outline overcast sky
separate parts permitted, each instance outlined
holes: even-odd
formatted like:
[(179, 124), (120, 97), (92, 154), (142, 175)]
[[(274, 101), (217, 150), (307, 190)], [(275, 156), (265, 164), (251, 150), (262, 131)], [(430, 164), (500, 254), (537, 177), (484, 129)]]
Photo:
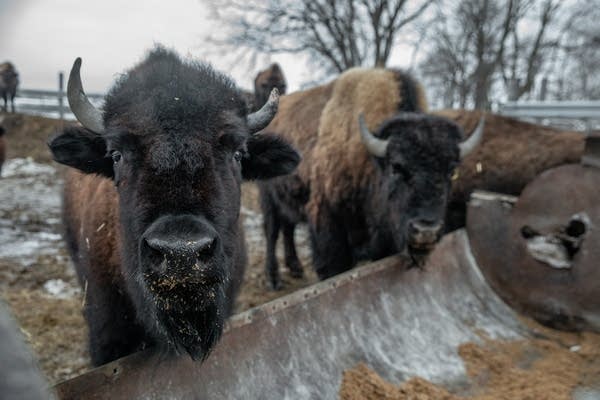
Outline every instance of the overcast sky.
[[(202, 38), (216, 26), (206, 6), (198, 0), (0, 0), (0, 62), (8, 60), (14, 63), (20, 75), (21, 87), (33, 89), (56, 89), (58, 71), (68, 72), (76, 56), (83, 57), (82, 78), (86, 92), (105, 92), (117, 74), (134, 65), (154, 43), (161, 43), (176, 49), (181, 54), (211, 62), (217, 69), (231, 74), (241, 87), (251, 88), (256, 71), (233, 66), (232, 61), (207, 50)], [(270, 58), (265, 58), (264, 62), (275, 61), (280, 62), (287, 76), (290, 90), (297, 89), (301, 82), (311, 79), (297, 56), (277, 55)], [(257, 65), (257, 70), (267, 65)]]

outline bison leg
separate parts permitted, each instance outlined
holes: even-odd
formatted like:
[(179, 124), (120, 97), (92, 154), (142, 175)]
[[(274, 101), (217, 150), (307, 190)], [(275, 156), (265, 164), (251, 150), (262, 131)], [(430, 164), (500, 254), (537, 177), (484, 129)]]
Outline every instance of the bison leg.
[(294, 241), (294, 236), (295, 224), (288, 221), (282, 220), (282, 230), (284, 243), (285, 261), (286, 265), (290, 271), (290, 275), (295, 278), (302, 278), (304, 275), (302, 266), (298, 258)]
[(261, 203), (264, 220), (264, 227), (266, 239), (266, 251), (265, 270), (269, 286), (274, 290), (280, 290), (282, 286), (279, 272), (279, 268), (276, 256), (276, 245), (280, 228), (280, 220), (281, 218), (274, 203), (268, 194), (261, 191)]
[(318, 277), (323, 280), (348, 270), (353, 266), (353, 258), (349, 243), (347, 234), (341, 219), (334, 218), (331, 214), (322, 211), (317, 224), (310, 223), (310, 228), (311, 244), (313, 256), (313, 264)]
[(11, 98), (11, 112), (14, 113), (15, 113), (14, 97), (16, 96), (12, 95)]
[(145, 336), (143, 330), (136, 322), (133, 308), (125, 294), (124, 290), (117, 288), (114, 283), (103, 286), (90, 280), (84, 283), (85, 297), (84, 313), (89, 327), (89, 345), (92, 364), (98, 366), (132, 353), (145, 347)]

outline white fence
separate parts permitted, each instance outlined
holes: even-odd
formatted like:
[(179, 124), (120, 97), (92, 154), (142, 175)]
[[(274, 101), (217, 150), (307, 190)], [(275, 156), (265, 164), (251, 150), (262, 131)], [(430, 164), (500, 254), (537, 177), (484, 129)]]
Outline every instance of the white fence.
[(561, 125), (561, 122), (556, 120), (578, 120), (583, 126), (583, 130), (590, 131), (594, 129), (598, 129), (600, 122), (600, 101), (533, 101), (529, 102), (510, 102), (500, 105), (498, 113), (508, 116), (525, 119), (532, 119), (539, 123), (544, 123), (550, 125)]
[[(15, 100), (16, 111), (21, 113), (44, 116), (52, 118), (71, 120), (76, 119), (69, 108), (64, 85), (63, 73), (59, 73), (58, 90), (42, 90), (22, 89), (18, 90)], [(91, 102), (97, 107), (101, 107), (104, 99), (104, 94), (90, 93), (86, 93)]]

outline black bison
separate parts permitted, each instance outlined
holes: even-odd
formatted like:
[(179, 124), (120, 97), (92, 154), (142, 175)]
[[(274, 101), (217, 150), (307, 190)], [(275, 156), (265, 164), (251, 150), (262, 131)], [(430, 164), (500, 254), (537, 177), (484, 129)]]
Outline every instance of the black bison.
[(5, 116), (0, 116), (0, 175), (1, 177), (2, 167), (4, 162), (6, 158), (6, 141), (4, 137), (5, 133), (5, 129), (3, 125), (4, 117)]
[[(543, 171), (560, 165), (579, 162), (583, 153), (585, 137), (579, 132), (563, 131), (544, 126), (529, 123), (503, 116), (486, 113), (485, 118), (486, 132), (481, 144), (467, 157), (462, 161), (454, 177), (447, 216), (447, 230), (453, 230), (465, 226), (466, 205), (473, 190), (484, 190), (518, 196), (527, 184)], [(466, 131), (472, 130), (482, 116), (481, 112), (460, 110), (442, 110), (435, 113), (453, 120)]]
[(9, 62), (4, 63), (0, 64), (0, 92), (2, 96), (4, 102), (3, 111), (8, 111), (8, 102), (10, 99), (11, 106), (11, 110), (14, 114), (15, 110), (14, 99), (16, 95), (17, 87), (19, 82), (18, 78), (18, 74), (13, 64)]
[(461, 144), (463, 132), (458, 125), (445, 118), (425, 114), (426, 103), (422, 89), (409, 75), (399, 71), (380, 69), (354, 69), (346, 72), (332, 83), (282, 97), (279, 114), (265, 130), (288, 138), (304, 155), (296, 174), (259, 183), (267, 240), (266, 269), (270, 285), (275, 289), (281, 286), (275, 254), (275, 245), (279, 230), (283, 232), (286, 264), (294, 276), (302, 276), (302, 268), (296, 256), (293, 235), (295, 225), (307, 217), (309, 225), (314, 266), (319, 277), (323, 279), (349, 269), (362, 258), (376, 259), (405, 250), (418, 259), (429, 251), (441, 235), (452, 174), (460, 159), (475, 147), (484, 130), (481, 124), (471, 139)]
[(178, 354), (186, 352), (194, 359), (203, 359), (218, 339), (242, 279), (246, 258), (240, 215), (240, 187), (242, 179), (264, 179), (291, 172), (299, 162), (299, 154), (281, 139), (267, 134), (253, 135), (269, 123), (277, 111), (278, 96), (276, 90), (260, 111), (249, 114), (240, 92), (231, 80), (206, 65), (182, 60), (172, 51), (157, 47), (144, 60), (119, 78), (106, 97), (103, 114), (93, 107), (84, 94), (80, 78), (81, 59), (76, 60), (69, 78), (68, 97), (73, 112), (84, 127), (68, 127), (49, 143), (55, 161), (72, 167), (65, 180), (63, 214), (66, 241), (85, 294), (84, 313), (90, 329), (90, 351), (93, 364), (98, 365), (148, 346)]

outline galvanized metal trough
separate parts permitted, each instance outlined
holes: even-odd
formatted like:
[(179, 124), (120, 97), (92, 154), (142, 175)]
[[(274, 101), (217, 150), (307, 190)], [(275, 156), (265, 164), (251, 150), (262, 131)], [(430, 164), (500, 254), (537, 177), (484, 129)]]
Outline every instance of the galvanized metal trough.
[(158, 355), (140, 353), (106, 365), (56, 387), (60, 398), (65, 399), (276, 399), (336, 398), (344, 370), (364, 361), (391, 382), (400, 382), (411, 376), (418, 375), (436, 382), (455, 383), (465, 378), (465, 372), (456, 347), (464, 342), (480, 340), (482, 332), (493, 338), (517, 338), (527, 334), (515, 313), (490, 289), (475, 263), (465, 231), (459, 231), (444, 238), (423, 269), (407, 269), (400, 258), (392, 257), (356, 269), (233, 317), (226, 332), (214, 351), (204, 363), (195, 363), (187, 357), (165, 359)]

